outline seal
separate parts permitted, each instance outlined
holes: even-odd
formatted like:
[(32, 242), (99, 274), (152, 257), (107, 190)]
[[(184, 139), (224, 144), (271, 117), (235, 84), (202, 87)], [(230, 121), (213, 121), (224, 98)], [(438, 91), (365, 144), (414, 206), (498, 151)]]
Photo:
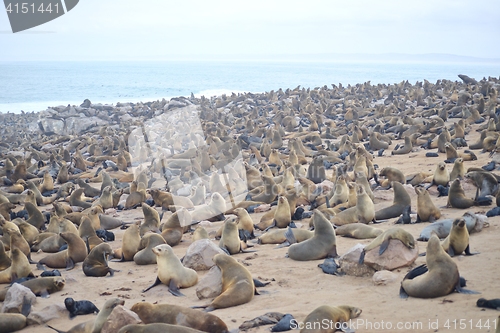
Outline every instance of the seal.
[[(444, 219), (446, 220), (441, 220), (433, 223), (425, 227), (420, 234), (420, 237), (416, 240), (423, 241), (427, 241), (430, 237), (432, 233), (436, 233), (438, 237), (443, 239), (448, 236), (452, 228), (454, 219)], [(475, 214), (471, 212), (465, 212), (462, 217), (465, 220), (468, 232), (471, 233), (474, 228), (479, 221), (480, 218)]]
[[(283, 244), (285, 247), (290, 245), (287, 240), (285, 234), (288, 230), (280, 229), (273, 229), (275, 230), (270, 230), (262, 234), (259, 238), (258, 243), (261, 244)], [(305, 229), (289, 228), (293, 234), (294, 237), (297, 243), (299, 243), (311, 238), (314, 236), (314, 231), (307, 230)]]
[(0, 271), (2, 271), (10, 267), (12, 261), (10, 257), (6, 254), (5, 248), (3, 243), (0, 239)]
[(209, 304), (200, 307), (205, 309), (204, 311), (208, 312), (217, 309), (232, 307), (250, 302), (253, 298), (256, 291), (254, 282), (250, 273), (247, 269), (233, 258), (225, 254), (216, 254), (213, 258), (213, 262), (221, 269), (222, 275), (222, 293)]
[(95, 313), (99, 313), (99, 310), (92, 302), (84, 300), (82, 301), (76, 301), (72, 298), (69, 297), (64, 300), (65, 308), (69, 311), (69, 315), (70, 319), (71, 319), (79, 315), (82, 315)]
[(408, 193), (402, 184), (398, 182), (392, 182), (391, 186), (394, 190), (394, 194), (393, 205), (382, 209), (375, 212), (375, 220), (380, 221), (378, 220), (383, 220), (393, 218), (400, 216), (403, 212), (405, 207), (411, 204), (411, 199)]
[(197, 272), (192, 269), (184, 267), (177, 256), (173, 252), (172, 248), (166, 244), (155, 246), (152, 251), (157, 255), (158, 272), (158, 276), (154, 284), (142, 291), (145, 292), (157, 285), (164, 283), (169, 287), (169, 291), (175, 296), (184, 296), (179, 290), (179, 288), (187, 288), (196, 284), (198, 280)]
[(369, 226), (365, 224), (361, 223), (354, 223), (350, 224), (344, 225), (335, 229), (336, 236), (352, 237), (350, 238), (363, 239), (375, 238), (384, 232), (383, 230)]
[(139, 251), (135, 254), (133, 259), (136, 264), (140, 265), (157, 264), (157, 258), (156, 254), (151, 250), (158, 245), (166, 244), (165, 240), (162, 236), (155, 233), (150, 233), (141, 238), (139, 247)]
[[(313, 310), (310, 314), (309, 313), (302, 324), (297, 326), (296, 328), (301, 328), (300, 333), (335, 332), (338, 327), (342, 327), (342, 330), (348, 331), (347, 323), (352, 319), (359, 317), (363, 310), (352, 306), (344, 305), (333, 307), (327, 305), (323, 305)], [(326, 330), (320, 329), (320, 324), (327, 323), (328, 327), (331, 328)]]
[(1, 333), (8, 333), (18, 331), (26, 327), (27, 323), (27, 319), (25, 315), (17, 313), (0, 313), (0, 321), (2, 324), (0, 330)]
[(499, 184), (496, 177), (491, 173), (487, 171), (470, 171), (465, 174), (464, 177), (473, 181), (477, 188), (476, 195), (476, 201), (479, 196), (483, 197), (489, 195), (496, 196), (499, 191)]
[(139, 250), (140, 243), (141, 239), (139, 232), (139, 226), (136, 224), (131, 225), (125, 232), (122, 239), (121, 257), (121, 261), (132, 261), (134, 256)]
[[(357, 222), (366, 224), (372, 221), (375, 221), (375, 214), (374, 205), (372, 199), (370, 198), (365, 190), (364, 186), (356, 185), (357, 197), (357, 202), (355, 207), (351, 207), (340, 212), (331, 218), (331, 222), (335, 225), (342, 225), (352, 223), (357, 223)], [(403, 189), (405, 192), (407, 191)]]
[(138, 302), (131, 307), (131, 310), (137, 314), (144, 324), (161, 323), (175, 325), (180, 325), (205, 332), (222, 333), (226, 333), (229, 331), (225, 323), (218, 317), (212, 314), (206, 313), (202, 311), (172, 304), (153, 304), (146, 302)]
[(59, 333), (89, 333), (100, 332), (104, 324), (115, 307), (119, 305), (124, 305), (125, 301), (118, 298), (114, 298), (107, 301), (104, 305), (101, 311), (98, 312), (97, 318), (84, 322), (73, 327), (68, 331), (66, 332), (58, 330), (48, 325), (46, 326), (52, 329)]
[(207, 231), (204, 227), (200, 226), (198, 226), (193, 233), (192, 238), (192, 242), (194, 242), (201, 239), (209, 239), (209, 236)]
[(379, 255), (383, 254), (389, 245), (390, 239), (397, 239), (401, 241), (404, 245), (410, 249), (414, 248), (416, 243), (413, 237), (410, 233), (403, 229), (399, 227), (394, 227), (385, 231), (374, 239), (371, 243), (366, 246), (361, 253), (359, 260), (360, 265), (364, 262), (365, 253), (379, 246), (380, 246)]
[(107, 259), (108, 255), (113, 253), (111, 246), (107, 243), (101, 243), (93, 248), (83, 262), (82, 266), (84, 274), (87, 276), (91, 276), (98, 277), (105, 276), (109, 273), (113, 277), (115, 270), (109, 267)]
[(387, 178), (387, 185), (384, 181), (382, 184), (378, 182), (378, 178), (375, 178), (376, 181), (378, 185), (388, 188), (390, 188), (392, 182), (398, 182), (402, 184), (406, 184), (406, 178), (402, 172), (398, 169), (393, 167), (385, 167), (380, 171), (378, 176), (382, 176)]
[(137, 324), (133, 324), (127, 325), (121, 328), (117, 333), (154, 333), (158, 332), (181, 333), (199, 333), (204, 332), (183, 326), (174, 325), (161, 323), (152, 323), (154, 324), (141, 325)]
[(40, 265), (45, 265), (51, 268), (66, 268), (66, 270), (74, 269), (75, 263), (84, 261), (88, 253), (86, 244), (77, 234), (71, 233), (61, 233), (60, 236), (66, 241), (68, 245), (67, 249), (51, 255), (41, 259), (39, 262)]
[(150, 231), (155, 232), (159, 232), (160, 222), (160, 217), (158, 211), (152, 207), (145, 203), (142, 203), (142, 210), (144, 217), (144, 221), (141, 225), (139, 230), (141, 238), (146, 232)]
[(475, 200), (469, 199), (465, 197), (465, 193), (458, 178), (456, 178), (451, 184), (448, 194), (448, 206), (455, 208), (466, 209), (472, 206), (478, 206), (487, 205), (491, 204), (491, 199), (482, 197), (480, 197)]
[(234, 208), (234, 212), (238, 217), (238, 228), (239, 230), (243, 230), (248, 236), (248, 238), (255, 238), (254, 233), (254, 227), (252, 219), (249, 214), (247, 210), (243, 208), (236, 208), (235, 210)]
[(226, 211), (226, 204), (224, 199), (220, 193), (214, 192), (211, 197), (211, 202), (207, 205), (208, 204), (201, 205), (196, 207), (194, 211), (190, 212), (193, 221), (197, 221), (208, 220), (215, 218), (213, 217), (218, 217)]
[(300, 243), (296, 244), (294, 239), (287, 235), (287, 240), (292, 244), (288, 250), (288, 255), (291, 259), (301, 261), (315, 260), (330, 257), (337, 257), (336, 242), (335, 232), (332, 225), (319, 210), (314, 210), (312, 219), (314, 226), (314, 236)]
[(417, 195), (417, 218), (416, 223), (423, 222), (433, 222), (437, 221), (441, 217), (441, 213), (439, 209), (435, 205), (433, 201), (430, 196), (429, 192), (425, 188), (417, 186), (419, 187), (415, 187), (415, 191)]
[(434, 233), (429, 240), (427, 245), (426, 256), (426, 264), (420, 266), (410, 271), (404, 278), (401, 284), (400, 293), (400, 298), (408, 298), (408, 296), (423, 298), (434, 298), (448, 295), (455, 290), (461, 293), (477, 293), (460, 288), (460, 278), (457, 265), (443, 249), (437, 236)]
[(17, 248), (13, 248), (11, 251), (11, 265), (4, 270), (0, 271), (0, 284), (6, 283), (10, 283), (18, 279), (28, 277), (34, 277), (30, 265), (29, 261), (25, 254)]
[(439, 185), (443, 185), (441, 186), (447, 187), (450, 180), (450, 176), (448, 171), (444, 162), (440, 162), (437, 166), (432, 179), (431, 183), (425, 188), (427, 189), (434, 185), (438, 186)]
[(459, 218), (454, 220), (451, 230), (448, 236), (443, 240), (442, 245), (443, 249), (452, 257), (461, 254), (465, 251), (465, 255), (474, 255), (470, 252), (469, 243), (469, 233), (467, 229), (465, 219)]
[(403, 139), (405, 139), (405, 142), (403, 147), (397, 150), (393, 150), (391, 153), (391, 155), (398, 155), (407, 154), (411, 152), (413, 148), (413, 147), (410, 136), (407, 136)]
[[(52, 277), (40, 277), (22, 282), (20, 284), (28, 288), (37, 296), (47, 297), (47, 295), (62, 290), (65, 284), (65, 279), (59, 276)], [(4, 289), (0, 290), (0, 301), (3, 302), (9, 288)]]
[(81, 207), (85, 209), (89, 208), (93, 205), (92, 204), (88, 202), (82, 200), (82, 196), (84, 192), (84, 188), (81, 188), (74, 190), (71, 194), (69, 198), (69, 202), (71, 206), (77, 206)]
[(463, 163), (463, 158), (458, 158), (456, 159), (455, 159), (453, 168), (450, 174), (450, 180), (454, 180), (456, 178), (463, 179), (463, 178), (465, 175), (465, 169)]
[(225, 251), (229, 255), (235, 254), (241, 252), (248, 252), (244, 250), (246, 247), (246, 243), (240, 240), (238, 229), (238, 216), (229, 216), (225, 221), (222, 230), (221, 238), (219, 242), (219, 247)]

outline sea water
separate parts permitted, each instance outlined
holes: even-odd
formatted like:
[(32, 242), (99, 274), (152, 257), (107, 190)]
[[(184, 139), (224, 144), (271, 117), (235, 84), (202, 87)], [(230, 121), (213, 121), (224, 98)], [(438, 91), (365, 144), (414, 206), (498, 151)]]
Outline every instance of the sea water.
[(425, 79), (432, 83), (440, 79), (459, 80), (457, 74), (465, 74), (478, 80), (489, 76), (498, 77), (500, 70), (500, 64), (468, 63), (359, 63), (319, 61), (314, 62), (300, 61), (109, 61), (96, 61), (12, 62), (0, 62), (0, 112), (28, 112), (45, 110), (48, 106), (67, 105), (79, 105), (86, 99), (90, 99), (92, 103), (115, 104), (119, 102), (145, 102), (190, 95), (210, 97), (225, 94), (244, 92), (258, 93), (274, 90), (300, 87), (311, 88), (341, 84), (345, 86), (364, 82), (392, 84), (407, 80), (412, 84)]

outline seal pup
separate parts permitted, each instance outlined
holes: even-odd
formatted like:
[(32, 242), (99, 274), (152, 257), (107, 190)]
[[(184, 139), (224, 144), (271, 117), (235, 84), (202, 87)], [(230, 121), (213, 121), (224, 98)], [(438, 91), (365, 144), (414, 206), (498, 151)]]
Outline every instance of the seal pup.
[(288, 251), (288, 255), (291, 259), (301, 261), (315, 260), (330, 257), (337, 257), (335, 232), (332, 225), (319, 210), (314, 210), (312, 218), (314, 226), (314, 236), (311, 238), (296, 244), (296, 241), (291, 233), (286, 234), (287, 239), (291, 245)]
[(456, 255), (462, 254), (464, 251), (466, 255), (473, 255), (477, 253), (470, 253), (469, 242), (469, 233), (467, 229), (465, 219), (459, 218), (454, 220), (451, 230), (448, 236), (443, 240), (442, 245), (443, 249), (452, 257)]
[(176, 296), (184, 296), (179, 290), (179, 288), (187, 288), (195, 285), (198, 281), (198, 274), (192, 269), (184, 267), (178, 257), (173, 252), (172, 248), (166, 244), (156, 246), (152, 251), (157, 255), (158, 272), (158, 276), (154, 284), (142, 291), (145, 292), (157, 285), (163, 283), (168, 286), (169, 292)]
[(366, 246), (361, 253), (359, 260), (360, 265), (364, 262), (365, 253), (379, 246), (380, 246), (379, 255), (383, 254), (389, 245), (390, 239), (397, 239), (401, 241), (404, 245), (410, 249), (414, 248), (416, 243), (413, 237), (410, 233), (403, 229), (399, 227), (394, 227), (385, 231), (374, 239), (371, 243)]
[(109, 273), (113, 277), (115, 270), (109, 267), (107, 259), (109, 255), (113, 253), (111, 246), (107, 243), (101, 243), (93, 248), (83, 262), (82, 267), (83, 271), (86, 276), (91, 276), (98, 277), (105, 276)]
[(101, 330), (114, 308), (119, 305), (124, 305), (125, 301), (121, 299), (117, 298), (113, 298), (106, 301), (103, 307), (99, 312), (96, 318), (82, 323), (75, 326), (66, 332), (56, 329), (48, 325), (46, 326), (59, 333), (88, 333), (101, 332)]
[(393, 205), (382, 209), (375, 212), (375, 220), (379, 221), (380, 220), (384, 220), (400, 216), (403, 212), (405, 207), (411, 204), (411, 199), (408, 193), (404, 187), (400, 182), (392, 182), (391, 185), (394, 190), (394, 194)]
[(172, 304), (154, 304), (146, 302), (138, 302), (131, 307), (131, 310), (136, 313), (144, 324), (161, 323), (175, 325), (180, 325), (205, 332), (214, 333), (227, 333), (229, 331), (225, 323), (218, 317), (212, 314), (206, 313), (202, 311)]
[(69, 315), (70, 319), (71, 319), (79, 315), (82, 315), (95, 313), (99, 313), (99, 310), (92, 302), (84, 300), (82, 301), (76, 301), (72, 298), (69, 297), (64, 300), (65, 308), (69, 311)]
[(429, 240), (427, 245), (426, 256), (426, 264), (417, 267), (409, 272), (404, 278), (401, 284), (400, 293), (400, 298), (408, 298), (408, 296), (423, 298), (434, 298), (448, 295), (455, 290), (460, 293), (478, 293), (467, 290), (460, 287), (460, 278), (458, 268), (456, 264), (447, 253), (443, 249), (437, 236), (434, 233)]
[(256, 291), (254, 281), (249, 271), (232, 257), (225, 254), (216, 254), (213, 258), (213, 262), (221, 269), (222, 275), (222, 293), (209, 304), (195, 308), (205, 308), (204, 312), (209, 312), (215, 310), (215, 309), (226, 308), (243, 304), (251, 301)]
[(423, 187), (418, 186), (414, 188), (417, 195), (417, 218), (416, 223), (423, 222), (433, 222), (437, 221), (441, 217), (441, 213), (439, 209), (435, 206), (433, 201), (430, 196), (429, 192)]
[[(349, 331), (347, 324), (350, 320), (359, 317), (363, 310), (352, 306), (344, 305), (333, 307), (326, 305), (322, 305), (311, 312), (304, 320), (303, 327), (300, 331), (300, 333), (308, 333), (331, 332), (335, 331), (341, 326), (343, 331)], [(325, 322), (330, 329), (326, 330), (322, 329)]]

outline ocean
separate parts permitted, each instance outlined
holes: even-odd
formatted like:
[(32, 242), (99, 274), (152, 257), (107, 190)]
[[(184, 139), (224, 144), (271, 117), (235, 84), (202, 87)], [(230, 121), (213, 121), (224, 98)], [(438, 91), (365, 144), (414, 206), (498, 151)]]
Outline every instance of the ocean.
[(311, 88), (334, 84), (351, 85), (364, 82), (392, 84), (407, 80), (411, 83), (425, 79), (433, 83), (440, 79), (459, 80), (457, 74), (464, 74), (479, 80), (484, 77), (500, 75), (500, 64), (468, 63), (366, 63), (318, 61), (314, 62), (300, 61), (120, 61), (113, 62), (107, 61), (8, 62), (0, 62), (0, 113), (12, 112), (16, 113), (46, 110), (50, 106), (73, 104), (78, 106), (86, 99), (90, 99), (92, 103), (115, 104), (119, 102), (145, 102), (180, 96), (201, 95), (207, 97), (240, 92), (251, 92), (255, 93), (297, 87)]

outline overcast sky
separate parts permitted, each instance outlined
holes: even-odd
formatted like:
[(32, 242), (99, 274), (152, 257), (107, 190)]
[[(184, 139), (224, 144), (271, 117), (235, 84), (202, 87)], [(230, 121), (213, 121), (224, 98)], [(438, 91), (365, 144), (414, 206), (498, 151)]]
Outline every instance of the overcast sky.
[(0, 10), (0, 60), (105, 60), (211, 58), (246, 58), (296, 54), (350, 53), (372, 54), (395, 53), (413, 54), (442, 53), (485, 58), (500, 58), (500, 0), (349, 0), (299, 0), (254, 0), (250, 1), (186, 0), (179, 1), (149, 0), (81, 0), (75, 8), (61, 17), (42, 25), (13, 35), (5, 10)]

